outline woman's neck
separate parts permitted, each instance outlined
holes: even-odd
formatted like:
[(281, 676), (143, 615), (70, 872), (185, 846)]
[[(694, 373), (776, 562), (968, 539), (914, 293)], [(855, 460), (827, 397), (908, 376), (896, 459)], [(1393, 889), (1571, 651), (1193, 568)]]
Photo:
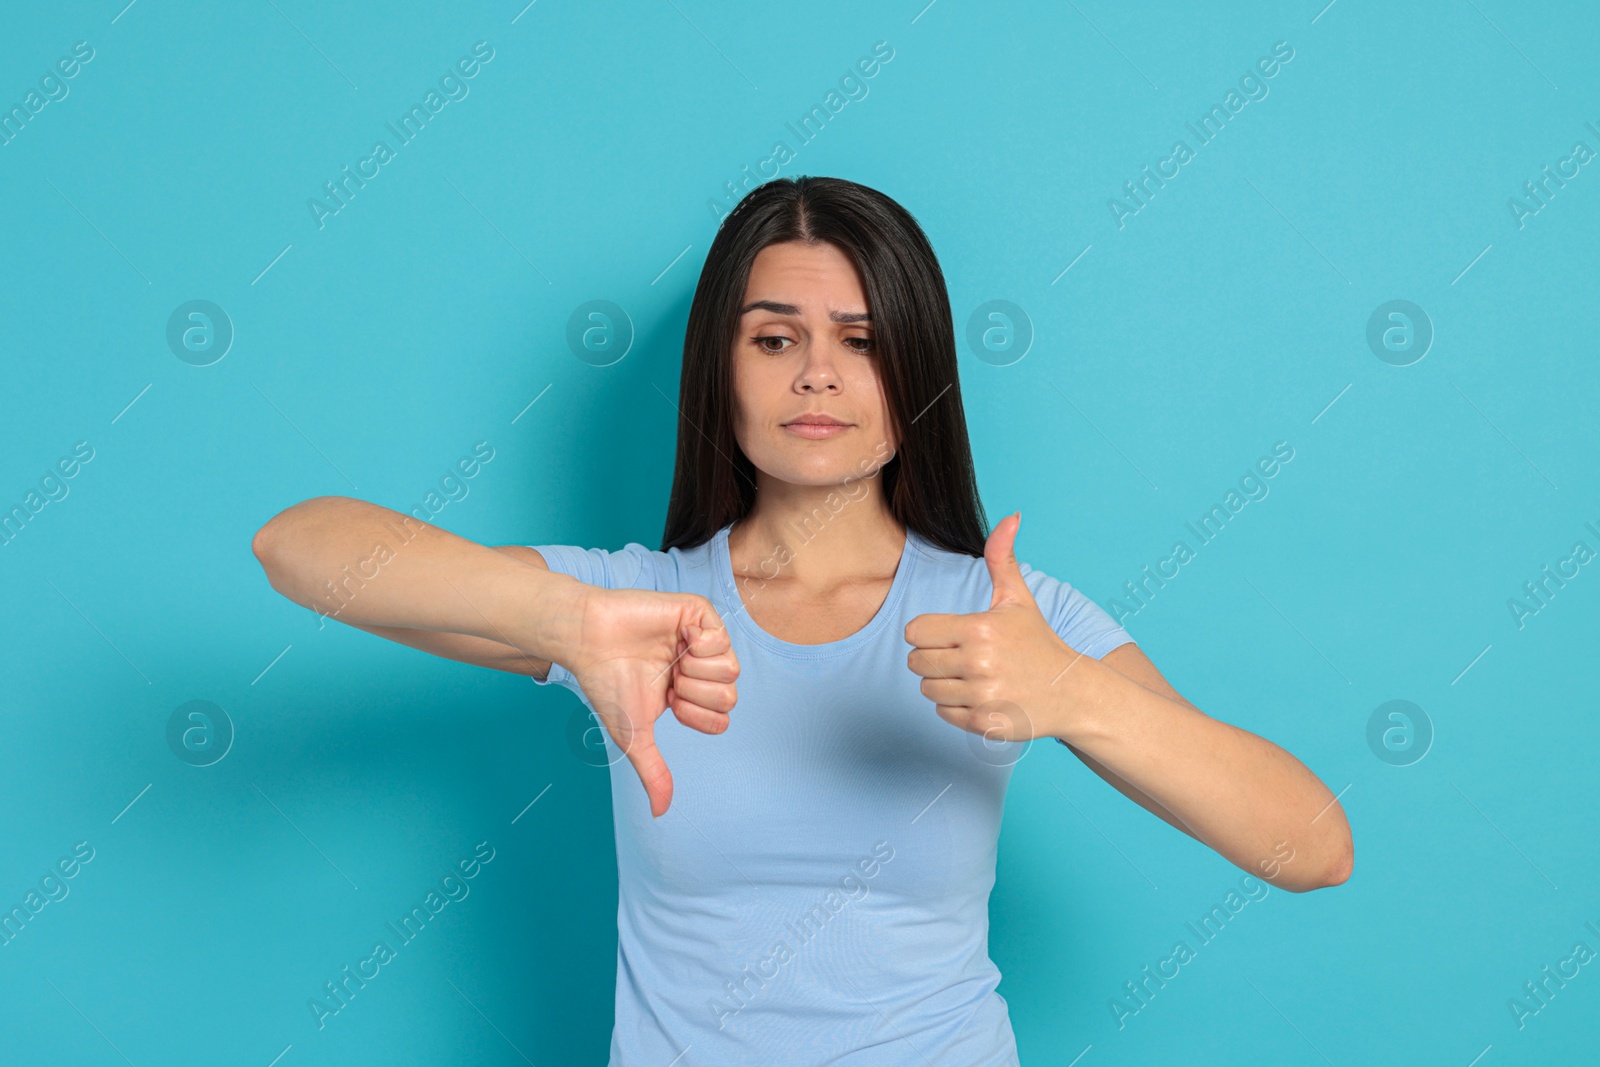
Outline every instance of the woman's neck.
[(769, 579), (784, 578), (806, 587), (830, 588), (849, 580), (893, 574), (903, 553), (906, 530), (890, 513), (881, 492), (881, 475), (853, 480), (848, 486), (803, 486), (762, 481), (752, 513), (735, 523), (727, 539), (735, 573)]

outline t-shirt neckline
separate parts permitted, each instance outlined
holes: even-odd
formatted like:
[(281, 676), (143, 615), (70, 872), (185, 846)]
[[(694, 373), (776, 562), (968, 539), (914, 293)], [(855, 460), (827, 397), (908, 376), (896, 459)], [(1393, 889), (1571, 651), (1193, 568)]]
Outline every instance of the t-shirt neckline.
[(732, 525), (731, 521), (718, 531), (712, 541), (713, 563), (725, 602), (724, 622), (732, 622), (764, 649), (793, 659), (812, 660), (825, 658), (854, 650), (872, 640), (898, 612), (898, 607), (915, 566), (919, 548), (917, 535), (908, 526), (902, 552), (889, 591), (877, 612), (862, 628), (844, 638), (818, 644), (798, 644), (779, 639), (754, 622), (745, 606), (732, 566), (728, 538)]

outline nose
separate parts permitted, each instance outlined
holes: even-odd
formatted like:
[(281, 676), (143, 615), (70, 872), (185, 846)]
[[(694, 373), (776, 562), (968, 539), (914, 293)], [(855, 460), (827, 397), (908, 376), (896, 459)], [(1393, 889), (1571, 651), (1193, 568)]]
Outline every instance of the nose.
[(813, 344), (808, 347), (807, 358), (796, 380), (797, 390), (803, 393), (827, 392), (836, 395), (843, 390), (830, 358), (821, 346)]

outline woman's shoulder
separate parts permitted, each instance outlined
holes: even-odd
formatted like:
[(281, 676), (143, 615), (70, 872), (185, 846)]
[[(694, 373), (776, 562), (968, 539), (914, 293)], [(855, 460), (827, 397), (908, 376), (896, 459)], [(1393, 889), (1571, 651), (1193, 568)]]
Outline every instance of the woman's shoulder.
[(537, 544), (529, 546), (538, 551), (551, 571), (570, 575), (587, 584), (609, 589), (640, 589), (667, 592), (699, 592), (709, 571), (710, 541), (688, 549), (673, 548), (666, 551), (652, 549), (637, 541), (630, 541), (615, 549), (559, 544)]

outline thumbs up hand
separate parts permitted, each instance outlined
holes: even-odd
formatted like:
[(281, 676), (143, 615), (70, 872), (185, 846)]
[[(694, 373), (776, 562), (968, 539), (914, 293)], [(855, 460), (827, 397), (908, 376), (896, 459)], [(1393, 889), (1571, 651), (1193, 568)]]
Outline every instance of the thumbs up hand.
[(1027, 587), (1013, 549), (1021, 516), (1019, 511), (999, 522), (986, 540), (985, 557), (993, 588), (989, 609), (971, 614), (922, 614), (909, 621), (903, 635), (912, 646), (907, 667), (923, 678), (920, 691), (934, 703), (936, 713), (947, 722), (990, 740), (1018, 741), (1065, 735), (1074, 704), (1083, 697), (1080, 685), (1099, 663), (1076, 652), (1056, 634)]

